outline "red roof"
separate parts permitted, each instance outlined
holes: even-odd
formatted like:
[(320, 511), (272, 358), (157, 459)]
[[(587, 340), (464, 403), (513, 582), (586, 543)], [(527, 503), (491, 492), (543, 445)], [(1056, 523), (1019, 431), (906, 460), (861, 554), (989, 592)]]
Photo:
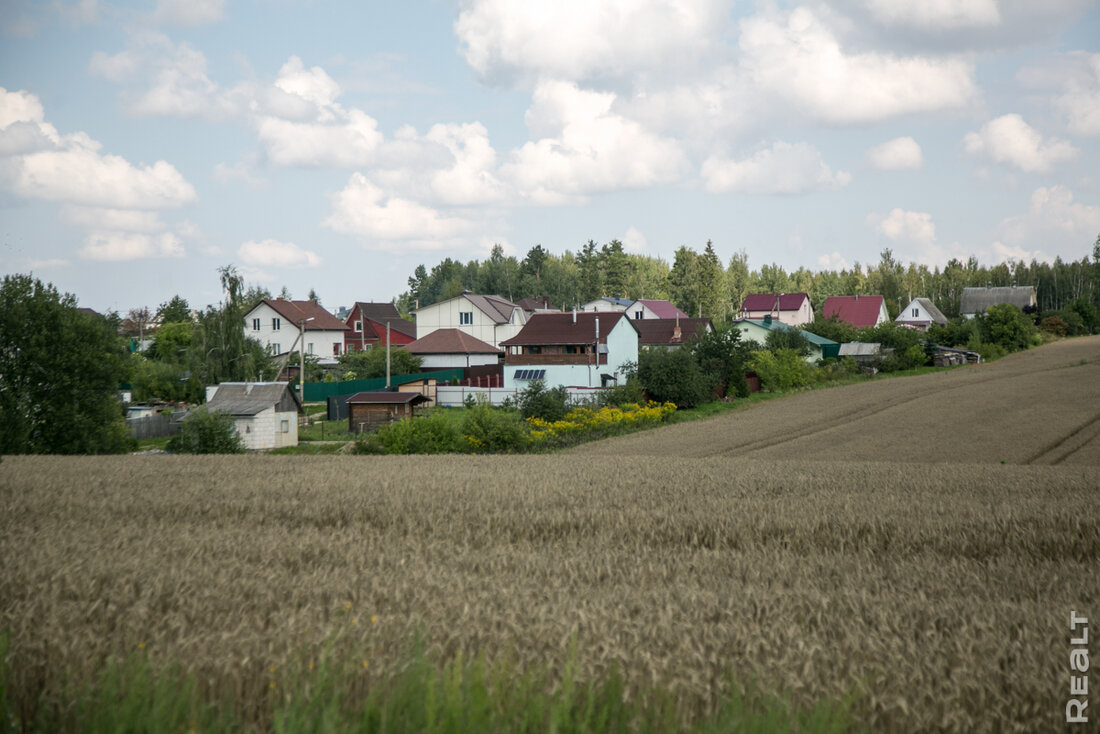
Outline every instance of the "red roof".
[(278, 299), (264, 299), (261, 303), (266, 304), (290, 322), (297, 326), (305, 320), (304, 327), (306, 331), (346, 331), (346, 324), (338, 319), (317, 303), (307, 300), (302, 301)]
[(434, 331), (422, 338), (408, 344), (405, 349), (414, 354), (502, 354), (501, 350), (458, 329), (452, 328), (446, 328)]
[(639, 299), (636, 303), (643, 304), (656, 314), (658, 319), (673, 319), (678, 318), (685, 319), (689, 316), (667, 300), (661, 300)]
[(837, 320), (848, 323), (857, 328), (868, 328), (876, 325), (884, 304), (884, 297), (880, 295), (865, 295), (863, 296), (833, 296), (826, 299), (823, 309), (823, 316), (828, 319), (835, 315)]
[(606, 343), (607, 335), (623, 318), (633, 327), (634, 323), (622, 312), (565, 312), (561, 313), (534, 313), (515, 337), (500, 342), (500, 346), (537, 345), (569, 345), (592, 344), (596, 339), (596, 323), (599, 322), (599, 343)]
[(796, 311), (800, 309), (803, 303), (809, 296), (805, 293), (790, 293), (788, 294), (751, 294), (746, 296), (741, 308), (742, 311), (771, 311), (776, 310), (776, 303), (778, 298), (778, 311)]

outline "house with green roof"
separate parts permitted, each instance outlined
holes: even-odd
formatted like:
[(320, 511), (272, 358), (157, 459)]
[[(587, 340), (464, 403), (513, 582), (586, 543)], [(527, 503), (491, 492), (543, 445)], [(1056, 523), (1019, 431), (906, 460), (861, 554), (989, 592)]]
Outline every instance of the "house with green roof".
[(744, 319), (734, 322), (734, 326), (738, 327), (741, 331), (743, 341), (751, 341), (757, 343), (761, 348), (765, 345), (769, 332), (780, 330), (793, 330), (805, 337), (812, 347), (810, 354), (805, 358), (808, 363), (813, 363), (826, 358), (836, 358), (839, 354), (840, 344), (802, 329), (790, 326), (768, 316), (761, 320)]

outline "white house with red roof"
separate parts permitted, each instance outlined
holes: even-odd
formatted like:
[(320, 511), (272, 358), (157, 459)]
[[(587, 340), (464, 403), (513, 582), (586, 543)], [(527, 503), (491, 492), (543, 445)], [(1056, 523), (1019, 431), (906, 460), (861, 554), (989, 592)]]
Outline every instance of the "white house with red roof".
[(890, 320), (883, 295), (857, 295), (855, 296), (835, 296), (827, 298), (823, 307), (823, 316), (827, 319), (835, 316), (837, 320), (851, 325), (856, 328), (871, 328)]
[(543, 380), (548, 386), (585, 387), (603, 387), (613, 385), (622, 379), (626, 362), (637, 363), (639, 334), (631, 319), (623, 312), (574, 312), (570, 313), (535, 313), (516, 336), (501, 342), (501, 346), (506, 348), (504, 372), (504, 388), (525, 389), (532, 380)]
[(673, 319), (686, 319), (690, 317), (669, 301), (653, 299), (638, 299), (624, 310), (632, 320)]
[(298, 341), (304, 325), (304, 343), (302, 348), (305, 354), (317, 357), (320, 364), (336, 364), (336, 359), (342, 352), (346, 325), (318, 304), (308, 300), (302, 301), (278, 299), (263, 299), (245, 314), (244, 321), (245, 336), (259, 340), (274, 357), (298, 349)]
[(751, 294), (746, 296), (741, 306), (739, 318), (757, 321), (762, 321), (765, 317), (769, 317), (774, 321), (797, 327), (814, 321), (814, 315), (810, 300), (806, 293), (790, 293), (770, 294)]
[(423, 338), (410, 343), (404, 348), (409, 352), (421, 357), (421, 368), (426, 369), (463, 368), (488, 365), (499, 365), (504, 351), (458, 329), (445, 328), (434, 331)]
[(502, 341), (517, 335), (527, 320), (527, 314), (521, 306), (498, 296), (473, 294), (467, 291), (456, 297), (420, 308), (415, 311), (416, 321), (416, 336), (419, 341), (438, 329), (458, 329), (497, 348)]

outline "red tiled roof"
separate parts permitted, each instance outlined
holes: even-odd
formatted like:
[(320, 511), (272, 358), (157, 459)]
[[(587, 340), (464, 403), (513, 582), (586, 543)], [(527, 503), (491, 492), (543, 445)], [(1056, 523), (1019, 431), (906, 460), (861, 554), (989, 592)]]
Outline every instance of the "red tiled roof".
[(872, 327), (876, 325), (885, 298), (880, 295), (865, 295), (863, 296), (834, 296), (826, 299), (823, 309), (823, 316), (828, 319), (835, 314), (838, 320), (859, 328)]
[(607, 334), (624, 318), (628, 324), (635, 325), (623, 312), (578, 312), (574, 315), (571, 311), (561, 313), (534, 313), (519, 333), (514, 337), (500, 342), (500, 346), (537, 345), (569, 345), (590, 344), (595, 341), (596, 322), (599, 321), (599, 343), (606, 343)]
[(338, 319), (318, 304), (312, 301), (285, 300), (280, 298), (278, 299), (265, 299), (261, 302), (266, 304), (295, 326), (307, 319), (313, 319), (305, 324), (305, 331), (346, 331), (346, 324)]
[[(674, 318), (672, 319), (648, 319), (636, 320), (632, 322), (639, 333), (639, 345), (670, 345), (681, 344), (696, 336), (701, 336), (711, 324), (711, 318)], [(680, 327), (681, 335), (679, 340), (673, 341), (676, 326)]]
[(421, 338), (405, 346), (406, 350), (414, 354), (502, 354), (501, 350), (458, 329), (450, 328), (436, 330)]
[(768, 311), (775, 310), (777, 297), (780, 311), (797, 311), (808, 297), (806, 293), (790, 293), (788, 294), (751, 294), (746, 296), (741, 308), (742, 311)]
[(663, 300), (639, 299), (637, 303), (643, 304), (656, 314), (658, 319), (674, 319), (678, 317), (683, 320), (689, 316), (669, 301)]

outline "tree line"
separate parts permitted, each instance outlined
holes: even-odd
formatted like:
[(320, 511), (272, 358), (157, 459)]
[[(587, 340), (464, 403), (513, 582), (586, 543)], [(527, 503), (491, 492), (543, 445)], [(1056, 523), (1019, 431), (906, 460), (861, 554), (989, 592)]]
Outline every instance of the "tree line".
[(812, 271), (802, 266), (791, 272), (773, 262), (752, 270), (745, 251), (738, 251), (724, 264), (709, 240), (700, 252), (685, 245), (676, 250), (671, 264), (661, 258), (627, 252), (619, 239), (600, 245), (591, 239), (576, 252), (568, 251), (556, 256), (537, 244), (521, 259), (506, 255), (498, 244), (487, 259), (462, 262), (448, 257), (430, 269), (420, 264), (408, 280), (408, 289), (395, 301), (403, 313), (459, 295), (463, 290), (500, 296), (516, 301), (526, 298), (548, 298), (553, 307), (568, 309), (602, 296), (670, 300), (689, 315), (707, 317), (722, 323), (735, 319), (746, 294), (806, 292), (818, 312), (829, 296), (874, 294), (884, 296), (891, 319), (915, 297), (929, 297), (948, 318), (958, 315), (963, 288), (987, 286), (1035, 286), (1040, 311), (1063, 310), (1079, 298), (1100, 307), (1100, 237), (1096, 239), (1091, 260), (1042, 262), (1006, 261), (993, 266), (981, 265), (976, 258), (950, 260), (942, 267), (900, 262), (889, 248), (882, 251), (878, 263), (864, 265), (857, 262), (847, 269)]

